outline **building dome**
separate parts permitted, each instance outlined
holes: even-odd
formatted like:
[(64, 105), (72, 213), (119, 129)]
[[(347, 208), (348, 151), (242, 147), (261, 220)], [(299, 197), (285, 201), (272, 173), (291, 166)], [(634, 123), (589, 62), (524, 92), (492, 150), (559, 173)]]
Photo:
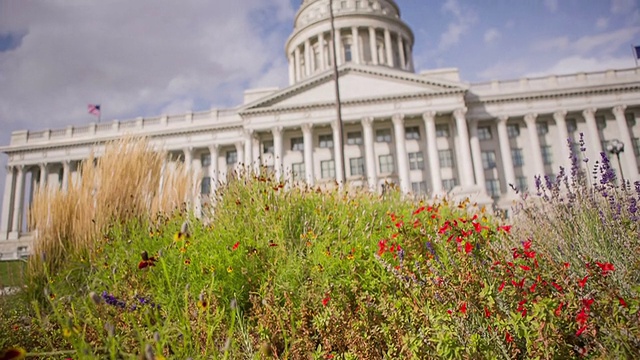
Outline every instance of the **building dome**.
[[(414, 39), (411, 29), (401, 20), (399, 8), (394, 0), (331, 0), (335, 19), (337, 62), (339, 66), (346, 63), (352, 63), (373, 66), (383, 66), (405, 71), (413, 72), (412, 50)], [(329, 0), (303, 0), (295, 19), (293, 34), (288, 39), (285, 49), (290, 67), (289, 71), (290, 85), (316, 74), (330, 69), (333, 61)]]

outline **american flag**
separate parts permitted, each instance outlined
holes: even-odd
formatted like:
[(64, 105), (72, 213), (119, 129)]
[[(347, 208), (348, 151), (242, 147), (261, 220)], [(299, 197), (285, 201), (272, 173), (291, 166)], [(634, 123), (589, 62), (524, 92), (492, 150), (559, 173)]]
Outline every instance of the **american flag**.
[(88, 113), (96, 116), (100, 116), (100, 105), (92, 104), (88, 104)]

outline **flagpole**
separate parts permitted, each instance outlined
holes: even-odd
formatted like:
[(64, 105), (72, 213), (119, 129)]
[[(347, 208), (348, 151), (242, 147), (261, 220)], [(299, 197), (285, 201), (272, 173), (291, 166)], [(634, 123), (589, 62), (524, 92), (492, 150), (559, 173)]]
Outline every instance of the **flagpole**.
[(339, 145), (341, 161), (342, 179), (343, 184), (339, 184), (340, 188), (346, 183), (347, 175), (344, 154), (344, 145), (343, 124), (341, 108), (341, 103), (339, 85), (339, 75), (337, 61), (336, 39), (334, 19), (333, 8), (333, 0), (329, 0), (330, 20), (332, 41), (333, 57), (333, 69), (335, 85), (337, 119), (338, 125), (337, 123), (340, 144)]
[(631, 44), (632, 53), (634, 58), (636, 69), (638, 66), (638, 52), (633, 44)]

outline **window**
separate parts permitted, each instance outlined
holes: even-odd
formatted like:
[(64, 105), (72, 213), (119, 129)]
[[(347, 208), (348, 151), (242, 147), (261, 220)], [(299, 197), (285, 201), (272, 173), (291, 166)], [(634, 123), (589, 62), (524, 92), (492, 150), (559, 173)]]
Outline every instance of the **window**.
[(391, 133), (390, 129), (380, 129), (376, 130), (376, 142), (385, 142), (390, 143), (391, 141)]
[(349, 44), (344, 44), (344, 50), (345, 62), (351, 62), (352, 60), (352, 56), (351, 45)]
[(518, 124), (508, 124), (507, 127), (508, 138), (515, 138), (519, 136), (520, 134), (520, 129)]
[(412, 191), (414, 195), (425, 195), (427, 192), (427, 188), (426, 183), (425, 181), (421, 181), (419, 182), (413, 182), (411, 183), (412, 187)]
[(211, 165), (211, 155), (209, 154), (202, 154), (201, 157), (201, 166), (203, 167), (207, 167)]
[(201, 194), (205, 195), (209, 195), (211, 192), (211, 178), (209, 177), (203, 177), (201, 183)]
[(313, 64), (314, 70), (319, 70), (320, 68), (320, 54), (319, 47), (316, 43), (316, 46), (313, 47)]
[(541, 151), (543, 160), (544, 165), (551, 165), (553, 162), (553, 158), (551, 146), (546, 145), (541, 147)]
[(347, 6), (347, 1), (341, 1), (340, 6), (342, 9), (346, 8)]
[(304, 180), (305, 178), (305, 167), (304, 163), (294, 163), (292, 165), (293, 179), (297, 181)]
[(606, 120), (604, 116), (596, 116), (596, 122), (598, 130), (602, 130), (606, 128)]
[(409, 160), (410, 170), (423, 170), (424, 168), (424, 164), (423, 153), (421, 152), (412, 152), (408, 154)]
[(350, 145), (361, 145), (363, 142), (362, 133), (359, 131), (355, 132), (348, 132), (347, 135), (347, 144)]
[(334, 145), (333, 140), (333, 135), (331, 134), (327, 134), (323, 135), (320, 135), (319, 138), (319, 147), (322, 148), (333, 148)]
[(518, 176), (516, 179), (516, 184), (512, 184), (520, 191), (526, 191), (528, 187), (528, 185), (527, 178), (524, 176)]
[(439, 158), (440, 168), (453, 168), (454, 166), (453, 158), (453, 154), (451, 149), (448, 149), (444, 150), (439, 150), (438, 153)]
[(419, 138), (420, 140), (420, 134), (419, 127), (415, 126), (413, 127), (406, 127), (405, 130), (405, 139), (409, 140), (414, 139), (418, 140)]
[(477, 130), (479, 140), (488, 140), (492, 139), (492, 137), (491, 128), (488, 126), (479, 126)]
[(545, 122), (537, 122), (536, 124), (537, 134), (540, 136), (546, 135), (548, 132), (548, 124)]
[(447, 192), (452, 190), (456, 185), (457, 187), (457, 180), (456, 178), (452, 178), (450, 179), (443, 179), (443, 187)]
[(634, 138), (632, 139), (633, 145), (633, 149), (636, 157), (640, 156), (640, 138)]
[(352, 176), (363, 175), (364, 173), (364, 161), (362, 157), (358, 157), (360, 158), (351, 158), (350, 161), (350, 172)]
[(226, 164), (228, 165), (232, 165), (236, 163), (238, 158), (236, 150), (231, 150), (226, 152)]
[(294, 137), (296, 138), (291, 138), (291, 150), (294, 151), (304, 151), (304, 142), (303, 137)]
[(633, 127), (636, 125), (636, 121), (635, 114), (633, 113), (625, 113), (625, 116), (628, 128), (629, 127)]
[(568, 119), (566, 120), (567, 130), (570, 133), (572, 133), (576, 131), (577, 129), (577, 125), (576, 120), (572, 118), (573, 119)]
[(263, 153), (266, 154), (273, 154), (274, 152), (274, 141), (272, 140), (267, 140), (263, 141)]
[(362, 8), (361, 7), (361, 1), (357, 0), (356, 0), (355, 4), (355, 8), (358, 9)]
[(449, 125), (447, 124), (439, 124), (437, 125), (436, 126), (436, 137), (443, 137), (447, 138), (450, 136), (449, 131)]
[(523, 154), (522, 149), (520, 148), (512, 148), (511, 151), (513, 166), (518, 167), (520, 167), (524, 165)]
[(498, 179), (488, 179), (485, 181), (486, 189), (488, 195), (495, 199), (499, 197), (500, 195), (500, 184)]
[(481, 156), (482, 157), (483, 169), (486, 170), (492, 169), (496, 167), (496, 156), (494, 151), (482, 151)]
[(334, 160), (328, 160), (324, 161), (321, 161), (321, 175), (322, 179), (335, 178), (335, 164)]
[(394, 170), (394, 162), (393, 155), (389, 154), (387, 155), (380, 155), (379, 158), (380, 173), (392, 173)]

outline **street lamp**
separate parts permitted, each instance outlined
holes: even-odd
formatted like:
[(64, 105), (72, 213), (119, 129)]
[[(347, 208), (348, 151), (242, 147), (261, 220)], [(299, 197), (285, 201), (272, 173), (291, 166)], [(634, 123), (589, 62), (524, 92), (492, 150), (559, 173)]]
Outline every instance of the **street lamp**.
[(619, 167), (622, 181), (622, 185), (624, 189), (625, 186), (625, 181), (620, 161), (620, 155), (624, 150), (624, 143), (617, 139), (612, 139), (607, 145), (607, 151), (612, 154), (616, 155), (618, 166)]

